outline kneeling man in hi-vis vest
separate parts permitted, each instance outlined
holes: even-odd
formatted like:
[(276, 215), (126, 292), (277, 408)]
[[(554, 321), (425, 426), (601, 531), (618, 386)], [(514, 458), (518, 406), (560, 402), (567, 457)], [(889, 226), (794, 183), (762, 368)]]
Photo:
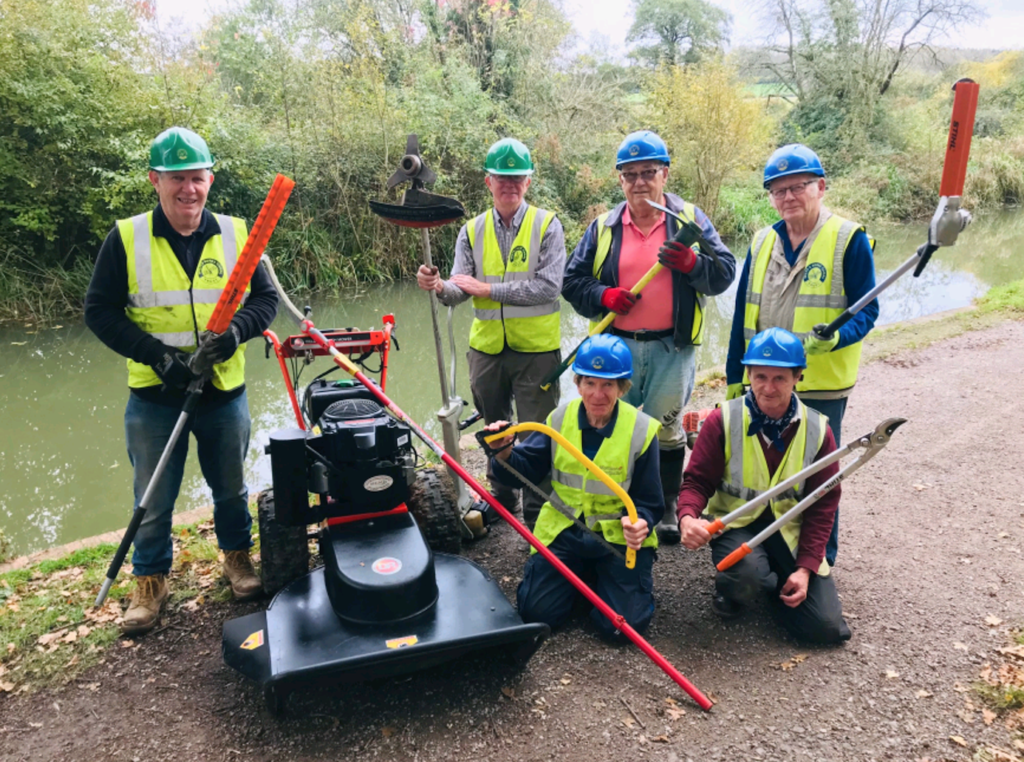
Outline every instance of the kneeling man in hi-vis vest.
[[(756, 513), (741, 517), (713, 538), (708, 534), (701, 512), (718, 519), (837, 449), (827, 418), (803, 403), (794, 391), (807, 360), (799, 337), (780, 328), (771, 328), (753, 337), (743, 359), (752, 389), (743, 396), (728, 401), (711, 413), (704, 422), (685, 472), (677, 510), (684, 547), (695, 550), (710, 541), (713, 561), (716, 565), (838, 472), (838, 463), (823, 469)], [(730, 569), (717, 573), (712, 608), (722, 618), (735, 618), (763, 591), (769, 594), (782, 625), (797, 639), (819, 643), (839, 643), (851, 637), (828, 565), (824, 560), (825, 547), (840, 500), (841, 486), (834, 487), (796, 519), (786, 525)]]
[[(126, 446), (134, 471), (135, 507), (140, 502), (181, 412), (187, 386), (195, 379), (189, 363), (248, 236), (243, 219), (211, 213), (204, 208), (213, 179), (212, 157), (205, 141), (191, 130), (175, 127), (162, 132), (151, 144), (149, 178), (160, 200), (155, 209), (117, 222), (102, 244), (85, 300), (85, 322), (101, 341), (127, 359), (129, 397), (125, 413)], [(223, 570), (237, 599), (255, 598), (262, 590), (249, 556), (251, 520), (243, 468), (250, 437), (250, 419), (244, 383), (244, 342), (259, 336), (274, 320), (279, 299), (263, 268), (256, 268), (242, 306), (233, 317), (228, 330), (206, 342), (191, 366), (213, 368), (188, 428), (196, 439), (199, 463), (213, 496), (215, 532), (224, 555)], [(138, 584), (121, 628), (127, 633), (142, 633), (154, 628), (169, 594), (167, 578), (172, 562), (172, 514), (183, 476), (189, 443), (187, 432), (177, 443), (133, 542), (132, 570)]]
[[(473, 402), (486, 423), (511, 419), (513, 399), (519, 422), (542, 422), (558, 404), (559, 390), (556, 383), (546, 392), (539, 388), (543, 379), (560, 364), (560, 292), (566, 255), (563, 228), (554, 213), (526, 204), (525, 198), (534, 169), (528, 148), (518, 140), (505, 138), (490, 146), (485, 163), (485, 182), (493, 198), (493, 208), (469, 221), (458, 234), (450, 280), (441, 280), (436, 268), (419, 267), (417, 285), (426, 290), (435, 290), (441, 303), (451, 306), (472, 298), (474, 317), (470, 333), (468, 359)], [(519, 492), (497, 480), (489, 470), (488, 475), (495, 498), (514, 511)], [(532, 528), (543, 502), (529, 492), (523, 495), (523, 517)]]
[[(537, 432), (516, 447), (499, 452), (495, 457), (506, 460), (523, 476), (536, 484), (549, 477), (558, 501), (588, 528), (581, 527), (549, 502), (543, 504), (534, 535), (578, 576), (595, 580), (594, 592), (641, 634), (646, 630), (654, 613), (652, 568), (658, 541), (654, 528), (664, 515), (665, 506), (658, 476), (659, 451), (657, 422), (620, 399), (629, 391), (633, 371), (631, 354), (623, 339), (604, 334), (585, 339), (571, 368), (581, 397), (559, 407), (548, 417), (547, 425), (559, 432), (621, 486), (634, 502), (639, 521), (631, 524), (622, 501), (561, 446), (545, 435)], [(579, 592), (535, 549), (527, 563), (517, 594), (519, 612), (525, 622), (543, 622), (555, 628), (568, 618)], [(622, 638), (608, 619), (594, 608), (590, 615), (601, 636), (614, 641)], [(608, 545), (637, 550), (635, 568), (626, 568), (623, 554), (613, 553)], [(493, 468), (499, 478), (510, 484), (516, 479), (500, 466)], [(499, 448), (511, 442), (511, 436), (492, 444)], [(499, 422), (487, 428), (498, 430), (506, 422)]]
[[(646, 130), (629, 134), (618, 148), (615, 165), (626, 201), (592, 221), (567, 264), (562, 294), (578, 313), (596, 323), (612, 312), (617, 315), (608, 332), (624, 338), (632, 354), (636, 371), (631, 389), (625, 400), (660, 422), (660, 478), (666, 505), (674, 505), (679, 493), (687, 438), (682, 427), (682, 412), (694, 388), (696, 347), (702, 343), (705, 330), (707, 297), (721, 294), (732, 284), (736, 261), (703, 210), (665, 190), (671, 168), (667, 144), (657, 134)], [(714, 249), (722, 267), (716, 266), (710, 253), (672, 240), (680, 228), (676, 219), (649, 205), (648, 200), (662, 205), (701, 227), (705, 242)], [(662, 544), (677, 544), (680, 536), (672, 515), (657, 528)], [(658, 262), (664, 267), (636, 297), (630, 290)]]
[[(776, 326), (792, 331), (802, 340), (807, 356), (807, 367), (795, 390), (803, 403), (828, 417), (837, 445), (841, 443), (841, 426), (847, 403), (857, 379), (863, 340), (873, 327), (880, 309), (876, 298), (827, 340), (820, 339), (811, 331), (815, 325), (830, 323), (875, 286), (874, 243), (860, 224), (834, 214), (822, 205), (826, 186), (824, 167), (814, 150), (798, 143), (778, 148), (767, 161), (764, 171), (764, 186), (782, 220), (755, 233), (739, 280), (726, 366), (727, 400), (742, 396), (745, 379), (742, 357), (754, 334)], [(826, 550), (826, 561), (834, 566), (838, 547), (838, 512)]]

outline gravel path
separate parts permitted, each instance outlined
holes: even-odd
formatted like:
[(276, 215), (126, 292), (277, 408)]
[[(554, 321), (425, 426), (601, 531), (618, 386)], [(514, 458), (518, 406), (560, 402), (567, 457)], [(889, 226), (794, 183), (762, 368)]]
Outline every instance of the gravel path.
[[(582, 617), (550, 639), (523, 671), (478, 658), (401, 679), (296, 695), (284, 720), (267, 715), (259, 691), (223, 665), (220, 654), (220, 623), (254, 608), (240, 605), (207, 606), (167, 618), (172, 627), (131, 647), (113, 647), (103, 663), (60, 689), (0, 700), (0, 758), (12, 760), (413, 760), (731, 760), (968, 760), (983, 744), (1011, 748), (1002, 720), (986, 725), (971, 687), (996, 648), (1007, 644), (1009, 626), (1024, 624), (1024, 482), (1016, 460), (1024, 444), (1024, 323), (1008, 322), (991, 329), (950, 339), (921, 351), (906, 351), (865, 368), (843, 425), (849, 436), (867, 432), (887, 416), (910, 418), (883, 453), (844, 486), (843, 521), (837, 581), (854, 635), (849, 644), (835, 648), (805, 647), (791, 641), (762, 608), (726, 626), (711, 613), (712, 568), (708, 552), (666, 548), (655, 567), (659, 607), (649, 640), (685, 674), (719, 703), (705, 715), (634, 647), (608, 647), (597, 640)], [(526, 556), (525, 543), (504, 526), (468, 550), (512, 594)]]

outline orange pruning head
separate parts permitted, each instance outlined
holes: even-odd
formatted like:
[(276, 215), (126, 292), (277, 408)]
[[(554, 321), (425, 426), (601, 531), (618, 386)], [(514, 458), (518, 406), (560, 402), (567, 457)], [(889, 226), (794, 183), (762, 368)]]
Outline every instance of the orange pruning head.
[(294, 181), (278, 173), (275, 179), (225, 286), (205, 330), (218, 334), (227, 330), (232, 317), (240, 304), (249, 283), (295, 185)]
[(979, 92), (979, 85), (971, 79), (961, 79), (952, 86), (955, 94), (945, 160), (940, 189), (940, 195), (945, 197), (962, 196), (965, 181)]

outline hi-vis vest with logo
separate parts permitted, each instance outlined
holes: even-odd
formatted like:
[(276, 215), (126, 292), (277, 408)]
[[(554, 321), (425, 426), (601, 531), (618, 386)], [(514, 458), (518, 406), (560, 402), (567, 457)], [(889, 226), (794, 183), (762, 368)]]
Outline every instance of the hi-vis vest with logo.
[[(470, 347), (487, 354), (499, 354), (506, 345), (515, 351), (533, 353), (552, 351), (560, 348), (560, 305), (557, 297), (551, 302), (530, 306), (518, 306), (500, 303), (487, 298), (473, 297), (474, 317), (470, 335)], [(494, 228), (493, 208), (471, 220), (467, 226), (467, 235), (473, 254), (477, 279), (490, 284), (535, 279), (542, 238), (555, 215), (529, 205), (508, 256), (508, 261), (504, 263)]]
[[(798, 402), (800, 419), (798, 428), (775, 474), (770, 476), (764, 453), (757, 436), (746, 436), (750, 423), (750, 414), (742, 396), (724, 403), (721, 408), (725, 438), (725, 452), (726, 468), (721, 484), (708, 503), (706, 512), (714, 518), (721, 518), (807, 467), (813, 462), (824, 441), (828, 418)], [(805, 496), (806, 482), (801, 482), (770, 503), (775, 518), (779, 518)], [(780, 533), (795, 557), (797, 553), (802, 517), (798, 517), (779, 529)], [(764, 512), (763, 507), (756, 512), (740, 517), (730, 524), (728, 528), (737, 528), (748, 525)], [(831, 572), (828, 563), (823, 559), (818, 570), (819, 575), (826, 576)]]
[[(833, 214), (823, 225), (808, 254), (796, 304), (792, 330), (802, 341), (818, 323), (829, 323), (847, 309), (848, 301), (844, 287), (843, 262), (845, 253), (854, 234), (864, 227)], [(796, 391), (838, 391), (853, 388), (857, 379), (863, 344), (858, 342), (835, 351), (807, 357), (807, 367)], [(757, 323), (767, 269), (777, 237), (776, 231), (771, 226), (757, 232), (751, 247), (752, 262), (748, 280), (744, 318), (744, 337), (746, 346), (758, 331)], [(868, 238), (873, 249), (875, 240)], [(763, 330), (772, 326), (761, 326)]]
[[(597, 247), (592, 271), (594, 277), (599, 279), (606, 259), (611, 250), (612, 240), (612, 230), (606, 226), (606, 221), (610, 213), (604, 213), (597, 218)], [(704, 331), (704, 323), (703, 316), (706, 304), (706, 297), (702, 294), (695, 291), (694, 310), (691, 338), (691, 344), (698, 345), (702, 343)], [(695, 205), (685, 201), (682, 209), (678, 215), (688, 221), (695, 221)], [(696, 244), (692, 247), (695, 252), (700, 252), (700, 244)], [(601, 321), (591, 320), (591, 330)], [(621, 287), (630, 288), (635, 284), (620, 284)], [(667, 308), (672, 309), (671, 303)]]
[[(626, 545), (620, 518), (627, 515), (623, 502), (602, 482), (594, 477), (581, 463), (552, 440), (552, 486), (565, 505), (575, 509), (576, 515), (591, 529), (599, 528), (607, 542)], [(614, 432), (601, 445), (592, 461), (625, 490), (629, 490), (636, 461), (648, 448), (660, 429), (660, 424), (634, 407), (619, 400)], [(578, 398), (554, 410), (548, 417), (546, 424), (557, 430), (578, 449), (582, 451), (582, 434), (579, 424), (579, 407), (582, 400)], [(543, 505), (533, 534), (547, 546), (565, 529), (572, 525), (571, 520), (547, 502)], [(642, 547), (658, 547), (657, 537), (652, 526), (650, 532)]]
[[(191, 283), (166, 239), (152, 235), (153, 213), (148, 212), (117, 223), (127, 257), (128, 297), (127, 315), (135, 324), (167, 345), (189, 352), (196, 347), (198, 334), (204, 330), (233, 269), (240, 249), (248, 236), (244, 220), (222, 215), (215, 215), (222, 232), (206, 242)], [(213, 367), (212, 381), (216, 388), (227, 391), (244, 384), (244, 343), (230, 359)], [(128, 359), (129, 387), (139, 389), (163, 383), (150, 366)]]

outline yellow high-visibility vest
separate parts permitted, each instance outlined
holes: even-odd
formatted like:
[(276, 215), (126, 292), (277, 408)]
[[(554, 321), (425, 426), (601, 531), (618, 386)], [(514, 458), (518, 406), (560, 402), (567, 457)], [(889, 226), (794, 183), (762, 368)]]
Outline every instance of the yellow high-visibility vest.
[[(845, 311), (848, 301), (844, 286), (843, 262), (847, 248), (855, 233), (864, 227), (833, 214), (823, 225), (808, 254), (803, 278), (800, 284), (791, 331), (803, 340), (818, 323), (829, 323)], [(812, 391), (838, 391), (853, 388), (857, 379), (863, 343), (857, 342), (841, 349), (818, 355), (807, 355), (807, 367), (796, 387), (797, 392)], [(752, 261), (748, 279), (744, 317), (744, 339), (746, 346), (757, 332), (774, 326), (757, 324), (767, 270), (778, 235), (770, 225), (755, 235), (751, 248)], [(873, 249), (875, 240), (868, 238)]]
[[(473, 297), (474, 318), (470, 334), (470, 347), (486, 354), (499, 354), (506, 345), (515, 351), (533, 353), (552, 351), (560, 348), (560, 305), (557, 295), (552, 302), (530, 306), (507, 305), (484, 297)], [(503, 283), (536, 278), (541, 242), (554, 214), (529, 205), (508, 256), (508, 262), (504, 261), (494, 228), (493, 208), (467, 223), (467, 235), (473, 254), (477, 279), (486, 283)]]
[[(606, 259), (611, 249), (612, 239), (612, 230), (605, 224), (610, 213), (604, 213), (597, 218), (597, 247), (592, 271), (594, 277), (599, 279)], [(691, 343), (698, 346), (702, 343), (704, 332), (704, 312), (706, 305), (706, 296), (695, 291), (694, 312), (691, 334)], [(688, 221), (695, 221), (695, 205), (685, 201), (679, 215)], [(636, 284), (620, 284), (621, 288), (631, 288)], [(696, 244), (692, 247), (695, 252), (700, 252), (700, 244)], [(600, 320), (591, 320), (591, 329), (598, 324)], [(667, 308), (673, 309), (670, 303)]]
[[(742, 396), (721, 405), (725, 444), (726, 465), (721, 484), (708, 503), (706, 513), (715, 518), (721, 518), (812, 464), (824, 441), (828, 418), (798, 401), (800, 420), (798, 428), (783, 457), (782, 462), (774, 475), (770, 474), (758, 436), (747, 436), (750, 423), (750, 414)], [(769, 503), (774, 517), (779, 518), (805, 496), (806, 484), (801, 482)], [(802, 519), (801, 515), (778, 530), (795, 557), (797, 553)], [(736, 519), (727, 529), (746, 526), (762, 514), (766, 507), (762, 506), (759, 510)], [(818, 570), (819, 575), (826, 576), (831, 572), (828, 563), (823, 559)]]
[[(608, 542), (626, 545), (621, 520), (626, 514), (625, 506), (609, 487), (590, 473), (583, 464), (552, 440), (552, 487), (565, 505), (576, 509), (576, 515), (591, 529), (598, 527)], [(660, 423), (619, 399), (616, 423), (611, 436), (604, 440), (592, 461), (627, 492), (631, 484), (636, 460), (647, 450), (660, 428)], [(547, 425), (558, 431), (579, 450), (583, 450), (582, 435), (578, 418), (581, 399), (577, 398), (557, 408), (548, 416)], [(534, 535), (547, 546), (565, 529), (572, 525), (572, 521), (546, 501), (537, 519)], [(642, 546), (656, 548), (659, 544), (652, 526)]]
[[(127, 259), (128, 295), (127, 315), (135, 324), (167, 345), (189, 353), (194, 349), (214, 310), (248, 234), (244, 220), (223, 215), (214, 215), (222, 231), (206, 242), (193, 278), (190, 282), (167, 239), (153, 235), (153, 211), (117, 222)], [(227, 392), (244, 384), (244, 354), (245, 344), (241, 344), (231, 358), (213, 368), (211, 381), (216, 388)], [(163, 382), (150, 366), (128, 359), (129, 388), (142, 388), (159, 385)]]

